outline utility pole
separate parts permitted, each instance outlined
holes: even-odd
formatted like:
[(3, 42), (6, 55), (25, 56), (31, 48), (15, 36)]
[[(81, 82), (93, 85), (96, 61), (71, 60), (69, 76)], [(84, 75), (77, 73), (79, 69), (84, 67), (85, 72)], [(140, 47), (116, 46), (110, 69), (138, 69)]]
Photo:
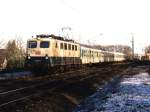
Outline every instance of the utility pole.
[[(68, 33), (70, 32), (73, 33), (72, 32), (72, 28), (70, 27), (62, 27), (61, 29), (64, 34), (64, 37), (68, 39), (73, 39), (73, 34), (72, 34), (72, 38), (70, 38)], [(67, 31), (66, 34), (65, 36), (65, 32), (63, 31)], [(68, 32), (68, 31), (69, 31), (69, 32)]]
[(132, 60), (134, 60), (134, 35), (135, 34), (131, 33), (132, 39), (131, 43), (132, 41)]

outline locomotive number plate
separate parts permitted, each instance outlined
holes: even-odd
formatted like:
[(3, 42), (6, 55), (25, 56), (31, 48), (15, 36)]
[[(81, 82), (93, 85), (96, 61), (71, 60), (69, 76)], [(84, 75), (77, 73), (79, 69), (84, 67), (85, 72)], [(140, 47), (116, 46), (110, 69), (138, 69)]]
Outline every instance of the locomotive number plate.
[(37, 55), (40, 55), (42, 53), (39, 51), (35, 51), (36, 56)]

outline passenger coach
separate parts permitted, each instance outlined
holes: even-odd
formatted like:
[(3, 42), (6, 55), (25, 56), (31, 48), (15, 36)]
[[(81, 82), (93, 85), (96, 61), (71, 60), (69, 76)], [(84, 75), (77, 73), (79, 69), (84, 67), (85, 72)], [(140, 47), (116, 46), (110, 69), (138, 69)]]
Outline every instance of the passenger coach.
[(93, 47), (85, 45), (80, 45), (80, 57), (82, 61), (82, 64), (88, 64), (97, 63), (104, 62), (104, 56), (101, 50), (95, 49)]

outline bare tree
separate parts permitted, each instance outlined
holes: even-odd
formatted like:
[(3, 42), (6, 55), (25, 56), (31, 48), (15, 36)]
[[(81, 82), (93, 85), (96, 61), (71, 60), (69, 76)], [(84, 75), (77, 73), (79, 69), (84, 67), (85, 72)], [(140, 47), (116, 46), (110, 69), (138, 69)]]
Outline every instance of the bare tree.
[(12, 68), (10, 69), (15, 68), (22, 68), (24, 66), (25, 56), (25, 51), (22, 46), (22, 41), (18, 39), (16, 40), (12, 40), (8, 41), (6, 49), (7, 49), (7, 56), (8, 64), (8, 68)]
[(25, 58), (26, 54), (25, 56), (25, 45), (24, 47), (25, 44), (21, 38), (17, 38), (19, 39), (16, 39), (16, 43), (18, 50), (18, 54), (17, 55), (19, 59), (19, 66), (22, 67), (24, 66)]

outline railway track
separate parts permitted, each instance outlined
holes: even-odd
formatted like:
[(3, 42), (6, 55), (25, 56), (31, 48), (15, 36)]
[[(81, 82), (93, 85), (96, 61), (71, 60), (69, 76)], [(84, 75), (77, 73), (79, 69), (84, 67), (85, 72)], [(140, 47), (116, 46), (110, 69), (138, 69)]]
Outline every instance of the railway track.
[[(48, 81), (52, 80), (50, 81), (61, 80), (65, 80), (69, 78), (71, 78), (69, 79), (85, 75), (88, 73), (90, 73), (90, 71), (92, 71), (97, 68), (93, 67), (93, 68), (87, 69), (88, 68), (84, 69), (80, 69), (75, 71), (71, 71), (62, 73), (56, 73), (51, 75), (47, 75), (32, 77), (16, 78), (17, 79), (12, 78), (14, 79), (9, 78), (11, 79), (1, 80), (0, 83), (0, 92), (10, 91), (13, 90), (17, 90), (17, 88), (24, 88), (24, 89), (31, 85), (31, 88), (33, 84), (34, 85), (38, 83), (41, 83), (41, 81), (45, 81), (44, 82), (48, 80)], [(103, 69), (105, 68), (100, 68), (101, 71), (105, 70)], [(14, 85), (15, 83), (15, 87)]]
[(80, 75), (82, 75), (86, 74), (86, 73), (91, 71), (92, 70), (88, 70), (78, 69), (80, 70), (66, 72), (64, 73), (60, 73), (52, 74), (52, 76), (47, 75), (38, 77), (28, 77), (21, 79), (23, 78), (17, 79), (11, 79), (1, 80), (0, 83), (0, 95), (4, 94), (5, 93), (11, 93), (17, 91), (26, 89), (35, 87), (36, 86), (40, 85), (46, 82), (52, 82), (62, 80), (66, 80), (70, 78), (70, 79), (76, 77)]
[[(82, 76), (78, 77), (74, 75), (77, 73), (79, 73), (81, 76), (81, 71), (80, 70), (73, 75), (69, 77), (65, 77), (61, 78), (60, 77), (57, 79), (53, 79), (53, 80), (51, 79), (45, 82), (39, 83), (41, 84), (36, 84), (32, 85), (19, 88), (7, 91), (1, 92), (0, 93), (0, 108), (1, 108), (8, 105), (19, 101), (24, 100), (31, 97), (35, 96), (42, 93), (40, 92), (46, 90), (53, 91), (54, 91), (54, 90), (67, 84), (73, 82), (71, 83), (75, 82), (72, 80), (76, 80), (80, 78)], [(82, 74), (85, 79), (84, 73), (85, 74), (87, 73), (87, 71), (83, 71)], [(72, 72), (68, 72), (72, 74), (74, 73)], [(89, 70), (88, 72), (90, 73)], [(89, 77), (88, 75), (87, 77)], [(70, 81), (67, 81), (68, 80)]]
[[(92, 68), (94, 69), (82, 71), (78, 70), (80, 71), (74, 73), (70, 72), (72, 75), (70, 77), (66, 77), (50, 80), (48, 80), (48, 81), (37, 84), (32, 85), (19, 88), (7, 91), (1, 92), (0, 95), (0, 109), (2, 109), (8, 106), (9, 105), (14, 104), (12, 103), (20, 102), (29, 98), (31, 98), (35, 96), (40, 96), (38, 95), (42, 94), (47, 91), (52, 92), (67, 85), (79, 82), (81, 82), (88, 79), (99, 76), (100, 74), (96, 73), (101, 70), (97, 70), (95, 69), (97, 68)], [(76, 75), (79, 73), (81, 75)], [(102, 70), (104, 69), (100, 69)]]
[(43, 94), (48, 91), (48, 92), (52, 93), (59, 89), (71, 84), (75, 84), (86, 80), (90, 80), (91, 78), (98, 77), (100, 76), (99, 72), (103, 72), (104, 74), (113, 70), (112, 69), (111, 67), (98, 68), (94, 67), (93, 68), (86, 70), (88, 69), (82, 70), (77, 70), (76, 72), (72, 71), (71, 71), (67, 73), (62, 73), (59, 75), (54, 75), (56, 76), (52, 79), (50, 76), (46, 81), (36, 84), (33, 84), (28, 86), (24, 86), (19, 88), (11, 89), (13, 90), (4, 91), (0, 92), (0, 110), (2, 110), (10, 106), (15, 105), (15, 104), (20, 102), (25, 101), (28, 99), (40, 96), (42, 94)]

